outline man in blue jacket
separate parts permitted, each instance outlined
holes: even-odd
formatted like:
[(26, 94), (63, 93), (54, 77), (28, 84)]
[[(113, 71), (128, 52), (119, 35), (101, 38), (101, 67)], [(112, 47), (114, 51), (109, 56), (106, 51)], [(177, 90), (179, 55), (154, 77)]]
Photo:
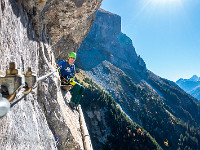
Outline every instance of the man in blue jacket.
[(72, 109), (79, 104), (81, 97), (83, 94), (85, 90), (85, 88), (81, 85), (78, 83), (74, 81), (75, 71), (75, 67), (74, 63), (76, 59), (76, 53), (72, 52), (68, 55), (68, 61), (62, 60), (58, 62), (58, 66), (60, 66), (61, 67), (59, 71), (60, 72), (61, 80), (61, 84), (67, 85), (68, 84), (72, 85), (73, 87), (73, 91), (71, 100), (69, 104)]

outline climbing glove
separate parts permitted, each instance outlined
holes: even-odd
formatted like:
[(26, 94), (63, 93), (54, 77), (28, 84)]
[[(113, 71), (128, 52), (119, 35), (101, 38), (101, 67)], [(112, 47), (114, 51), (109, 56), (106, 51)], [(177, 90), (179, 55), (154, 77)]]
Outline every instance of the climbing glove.
[(70, 78), (70, 80), (68, 81), (73, 82), (74, 80), (74, 78)]

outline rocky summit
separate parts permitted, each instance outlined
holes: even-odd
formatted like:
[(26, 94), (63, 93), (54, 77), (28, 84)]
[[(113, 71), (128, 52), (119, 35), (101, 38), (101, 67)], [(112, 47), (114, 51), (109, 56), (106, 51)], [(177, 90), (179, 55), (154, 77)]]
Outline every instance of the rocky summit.
[(88, 35), (82, 43), (79, 49), (79, 55), (81, 59), (79, 59), (79, 66), (83, 67), (83, 68), (88, 70), (96, 66), (102, 62), (102, 61), (107, 60), (116, 66), (121, 69), (126, 70), (125, 72), (133, 75), (134, 74), (141, 72), (146, 72), (146, 65), (142, 58), (136, 54), (136, 52), (131, 39), (125, 34), (121, 32), (121, 17), (115, 14), (110, 13), (101, 9), (97, 11), (96, 12), (96, 18), (94, 24), (91, 29)]
[(200, 77), (196, 76), (198, 75), (194, 75), (189, 79), (184, 79), (182, 78), (176, 81), (177, 84), (184, 90), (188, 93), (190, 94), (199, 100), (200, 100)]

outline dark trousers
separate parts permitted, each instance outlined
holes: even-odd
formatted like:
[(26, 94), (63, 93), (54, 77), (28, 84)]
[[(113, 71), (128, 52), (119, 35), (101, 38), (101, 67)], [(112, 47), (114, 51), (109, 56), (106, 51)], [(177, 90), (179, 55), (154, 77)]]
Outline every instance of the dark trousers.
[(73, 91), (72, 95), (71, 102), (75, 103), (77, 106), (79, 104), (81, 97), (83, 94), (85, 90), (85, 88), (83, 86), (76, 82), (76, 83), (73, 87)]

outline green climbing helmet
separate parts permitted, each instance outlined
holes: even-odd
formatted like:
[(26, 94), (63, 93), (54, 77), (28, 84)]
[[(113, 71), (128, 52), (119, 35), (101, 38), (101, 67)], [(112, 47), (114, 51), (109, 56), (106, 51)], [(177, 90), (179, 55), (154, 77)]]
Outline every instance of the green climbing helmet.
[(71, 57), (76, 59), (76, 53), (74, 52), (70, 52), (72, 53), (69, 53), (68, 57)]

